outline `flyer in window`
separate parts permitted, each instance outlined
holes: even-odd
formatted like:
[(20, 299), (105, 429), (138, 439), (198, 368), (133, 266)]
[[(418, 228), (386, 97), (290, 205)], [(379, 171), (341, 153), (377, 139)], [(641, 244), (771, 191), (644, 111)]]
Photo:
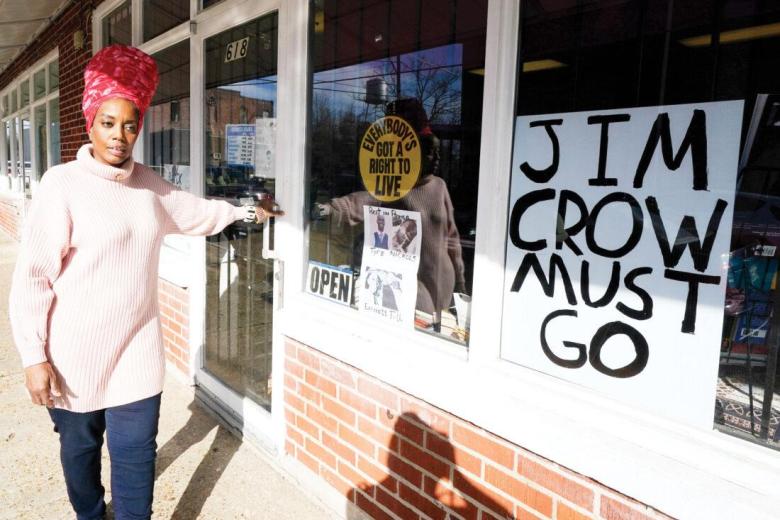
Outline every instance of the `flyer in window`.
[(417, 273), (419, 265), (419, 255), (422, 233), (420, 213), (416, 212), (372, 206), (364, 206), (364, 240), (363, 257), (359, 287), (359, 310), (404, 327), (412, 328), (414, 324), (414, 316), (417, 293)]

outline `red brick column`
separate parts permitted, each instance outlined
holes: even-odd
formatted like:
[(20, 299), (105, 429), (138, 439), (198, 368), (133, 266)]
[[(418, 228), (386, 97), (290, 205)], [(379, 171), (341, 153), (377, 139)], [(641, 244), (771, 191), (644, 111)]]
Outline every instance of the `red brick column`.
[(160, 312), (160, 316), (166, 359), (178, 369), (186, 377), (189, 373), (189, 334), (188, 330), (189, 302), (187, 290), (172, 284), (159, 278), (158, 289)]
[(297, 459), (373, 518), (386, 519), (445, 519), (448, 513), (467, 520), (508, 518), (573, 520), (591, 518), (644, 520), (666, 518), (663, 514), (492, 434), (485, 430), (383, 383), (360, 371), (301, 344), (288, 340), (285, 347), (284, 389), (286, 433), (285, 452)]
[(21, 228), (24, 211), (25, 199), (16, 197), (7, 197), (0, 194), (0, 230), (18, 241), (21, 237)]

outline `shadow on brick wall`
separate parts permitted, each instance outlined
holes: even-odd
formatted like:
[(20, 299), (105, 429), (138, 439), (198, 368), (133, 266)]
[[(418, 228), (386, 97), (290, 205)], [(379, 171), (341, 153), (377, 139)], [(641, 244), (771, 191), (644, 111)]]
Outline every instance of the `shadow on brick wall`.
[[(346, 494), (349, 501), (346, 517), (350, 520), (409, 518), (440, 519), (461, 518), (514, 519), (513, 513), (477, 486), (458, 466), (455, 455), (455, 450), (446, 434), (433, 429), (415, 414), (407, 412), (401, 415), (395, 423), (393, 435), (388, 446), (387, 460), (381, 462), (388, 473), (375, 484), (361, 483)], [(423, 432), (422, 440), (414, 440), (409, 431)]]

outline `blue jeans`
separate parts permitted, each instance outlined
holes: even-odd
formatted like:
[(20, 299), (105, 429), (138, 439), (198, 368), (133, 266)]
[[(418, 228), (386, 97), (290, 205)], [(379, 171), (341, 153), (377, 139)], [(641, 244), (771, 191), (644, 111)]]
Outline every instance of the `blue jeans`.
[(105, 515), (104, 488), (101, 483), (101, 454), (104, 432), (106, 432), (111, 466), (111, 483), (113, 504), (116, 520), (151, 518), (154, 481), (160, 401), (161, 394), (152, 397), (124, 405), (86, 413), (78, 413), (60, 409), (49, 409), (49, 413), (60, 436), (60, 456), (69, 498), (79, 520), (100, 519)]

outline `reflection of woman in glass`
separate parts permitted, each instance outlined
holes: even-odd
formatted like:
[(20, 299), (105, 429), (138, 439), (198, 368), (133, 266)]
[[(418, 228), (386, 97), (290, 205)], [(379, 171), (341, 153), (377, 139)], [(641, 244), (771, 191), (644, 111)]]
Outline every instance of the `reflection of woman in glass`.
[(331, 199), (328, 203), (319, 205), (316, 210), (321, 216), (331, 215), (337, 222), (345, 221), (350, 225), (360, 225), (363, 221), (363, 206), (368, 205), (420, 212), (419, 232), (421, 240), (416, 309), (432, 316), (431, 322), (435, 330), (439, 328), (442, 311), (451, 305), (453, 291), (465, 292), (464, 264), (462, 259), (460, 237), (455, 223), (453, 205), (446, 185), (443, 179), (437, 176), (440, 157), (440, 142), (432, 132), (422, 105), (417, 99), (403, 99), (388, 104), (388, 114), (396, 115), (408, 121), (418, 133), (422, 150), (422, 161), (420, 177), (417, 183), (406, 196), (396, 202), (380, 203), (366, 191), (355, 192), (342, 197)]

